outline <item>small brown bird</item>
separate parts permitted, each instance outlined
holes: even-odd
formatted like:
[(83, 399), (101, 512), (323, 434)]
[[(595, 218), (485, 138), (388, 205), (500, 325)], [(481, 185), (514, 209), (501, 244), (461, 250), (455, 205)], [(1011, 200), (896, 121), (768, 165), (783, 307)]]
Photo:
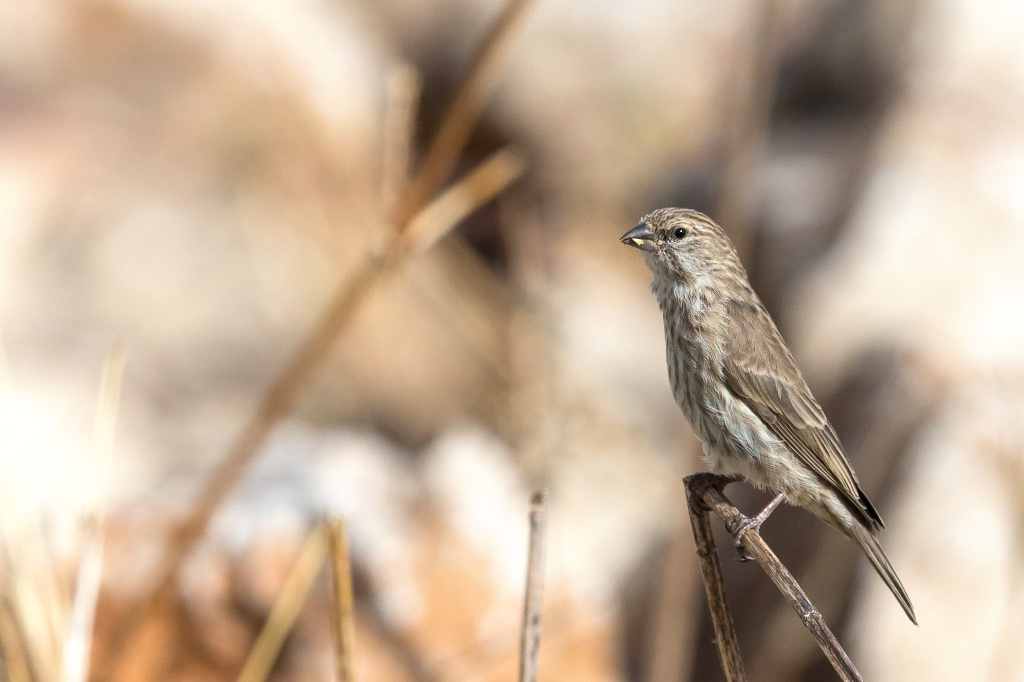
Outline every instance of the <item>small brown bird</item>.
[(915, 625), (916, 619), (911, 601), (874, 535), (884, 524), (863, 491), (834, 430), (809, 389), (774, 322), (751, 287), (733, 245), (722, 229), (705, 215), (689, 209), (667, 208), (651, 212), (620, 240), (641, 250), (653, 276), (652, 288), (664, 317), (668, 374), (675, 399), (703, 444), (704, 459), (715, 473), (735, 475), (759, 487), (778, 493), (769, 505), (735, 535), (737, 542), (748, 529), (758, 527), (782, 500), (807, 509), (858, 544)]

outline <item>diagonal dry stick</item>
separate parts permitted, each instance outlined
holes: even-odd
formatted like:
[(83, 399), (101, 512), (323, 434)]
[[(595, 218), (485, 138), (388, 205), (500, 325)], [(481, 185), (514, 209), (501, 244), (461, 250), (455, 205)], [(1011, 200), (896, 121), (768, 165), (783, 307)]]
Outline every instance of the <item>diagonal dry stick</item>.
[[(372, 257), (359, 267), (338, 291), (312, 331), (266, 395), (224, 459), (216, 467), (187, 516), (171, 538), (151, 593), (128, 612), (111, 636), (96, 677), (105, 680), (118, 669), (119, 660), (147, 614), (156, 610), (166, 597), (181, 565), (205, 531), (214, 513), (240, 479), (278, 421), (289, 412), (302, 390), (307, 386), (334, 343), (367, 296), (386, 275), (400, 267), (409, 256), (443, 236), (455, 223), (439, 226), (438, 213), (443, 217), (462, 219), (470, 206), (474, 209), (501, 191), (523, 172), (523, 163), (516, 155), (502, 151), (450, 191), (427, 205), (447, 180), (463, 150), (484, 103), (493, 88), (508, 40), (528, 5), (528, 0), (509, 0), (481, 44), (413, 182), (405, 191), (393, 224), (399, 238), (381, 255)], [(434, 219), (424, 218), (434, 209)]]
[(295, 623), (322, 564), (327, 550), (326, 527), (321, 523), (310, 533), (271, 610), (238, 676), (238, 682), (265, 682), (270, 675), (288, 635)]
[(428, 149), (423, 162), (398, 206), (394, 222), (399, 233), (443, 186), (454, 169), (467, 143), (484, 104), (495, 85), (510, 38), (529, 5), (531, 0), (507, 0), (502, 12), (495, 21), (479, 46)]
[(524, 162), (516, 153), (506, 149), (495, 154), (440, 196), (417, 216), (406, 231), (381, 255), (371, 257), (362, 264), (342, 287), (303, 344), (250, 418), (234, 446), (214, 471), (185, 520), (172, 537), (153, 591), (142, 607), (127, 615), (111, 642), (118, 649), (122, 648), (143, 618), (165, 598), (181, 565), (205, 530), (217, 509), (238, 482), (277, 422), (288, 413), (327, 355), (335, 339), (346, 329), (369, 294), (391, 275), (402, 268), (411, 257), (427, 249), (449, 231), (470, 212), (490, 199), (520, 177), (525, 168)]
[[(800, 586), (755, 529), (743, 533), (741, 543), (767, 574), (794, 609), (836, 671), (844, 682), (863, 682), (863, 678)], [(703, 473), (689, 476), (685, 480), (688, 498), (691, 502), (691, 518), (694, 522), (694, 535), (698, 536), (697, 526), (702, 527), (701, 535), (709, 542), (705, 547), (718, 565), (707, 512), (712, 511), (721, 518), (730, 532), (735, 532), (748, 518), (737, 510), (725, 497), (722, 491), (724, 486), (736, 480), (735, 478)], [(714, 619), (716, 607), (711, 597), (712, 593), (721, 594), (720, 610), (731, 621), (724, 595), (720, 570), (709, 575), (704, 573), (706, 587)], [(739, 658), (738, 646), (733, 639), (727, 656)], [(725, 665), (727, 653), (721, 637), (717, 643)], [(698, 542), (698, 555), (702, 545)]]

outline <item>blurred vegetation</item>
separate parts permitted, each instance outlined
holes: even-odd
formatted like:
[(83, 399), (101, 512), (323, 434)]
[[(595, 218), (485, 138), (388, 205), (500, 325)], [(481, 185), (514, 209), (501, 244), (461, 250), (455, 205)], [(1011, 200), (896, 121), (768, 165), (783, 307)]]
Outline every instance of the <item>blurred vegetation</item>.
[[(236, 680), (292, 574), (298, 610), (269, 672), (271, 680), (329, 680), (335, 676), (331, 573), (299, 558), (326, 516), (347, 521), (353, 572), (355, 677), (360, 680), (513, 680), (517, 666), (530, 489), (549, 490), (547, 570), (540, 679), (667, 681), (722, 679), (694, 557), (680, 477), (702, 468), (697, 444), (667, 391), (661, 323), (643, 264), (616, 240), (642, 213), (667, 204), (703, 209), (725, 225), (889, 528), (881, 539), (920, 611), (916, 630), (847, 543), (800, 510), (781, 508), (763, 530), (869, 680), (1024, 680), (1020, 519), (1024, 518), (1024, 273), (1023, 17), (1014, 3), (765, 0), (761, 2), (364, 2), (40, 0), (0, 4), (0, 648), (6, 680)], [(761, 572), (721, 556), (748, 672), (756, 680), (834, 679), (810, 637)], [(729, 497), (750, 512), (766, 498), (736, 485)]]

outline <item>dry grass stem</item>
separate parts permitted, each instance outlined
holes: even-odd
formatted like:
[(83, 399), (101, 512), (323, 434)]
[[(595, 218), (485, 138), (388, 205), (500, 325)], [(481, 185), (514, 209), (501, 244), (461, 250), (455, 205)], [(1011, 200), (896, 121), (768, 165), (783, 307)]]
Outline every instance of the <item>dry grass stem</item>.
[(322, 564), (326, 553), (325, 528), (319, 524), (310, 534), (271, 611), (238, 677), (238, 682), (264, 682), (268, 677), (279, 655), (285, 640), (296, 620)]
[(529, 515), (530, 533), (526, 587), (521, 635), (520, 682), (536, 682), (538, 670), (544, 579), (547, 521), (546, 514), (546, 494), (543, 490), (534, 492), (531, 498)]
[[(862, 682), (863, 679), (819, 613), (791, 574), (778, 559), (754, 528), (742, 535), (741, 543), (767, 574), (794, 609), (842, 680), (846, 682)], [(733, 533), (748, 518), (739, 512), (724, 496), (722, 487), (735, 479), (709, 474), (697, 474), (686, 478), (687, 493), (691, 503), (691, 519), (694, 523), (694, 533), (696, 539), (698, 523), (706, 528), (710, 539), (710, 528), (707, 511), (712, 511), (722, 518), (728, 530)], [(711, 588), (705, 573), (705, 580), (711, 604)], [(716, 564), (713, 539), (709, 548)], [(728, 608), (723, 595), (722, 607), (728, 616)], [(723, 643), (720, 639), (719, 646), (721, 651)], [(702, 549), (698, 543), (698, 555)], [(717, 583), (721, 584), (720, 572)]]
[(721, 568), (718, 558), (708, 514), (709, 509), (703, 499), (702, 489), (690, 482), (696, 478), (692, 476), (686, 479), (687, 498), (692, 531), (716, 636), (716, 640), (724, 673), (728, 682), (744, 682), (746, 676), (742, 661), (734, 624), (728, 605)]
[(152, 592), (141, 608), (127, 615), (111, 640), (111, 652), (122, 650), (141, 619), (165, 599), (181, 565), (205, 530), (217, 509), (238, 482), (278, 421), (288, 413), (327, 356), (335, 340), (351, 322), (368, 295), (391, 273), (401, 268), (411, 256), (424, 250), (454, 228), (457, 221), (491, 199), (520, 176), (524, 168), (520, 157), (504, 149), (497, 153), (448, 190), (423, 211), (424, 217), (415, 219), (415, 225), (383, 254), (369, 257), (342, 285), (328, 307), (251, 417), (233, 447), (213, 472), (186, 518), (172, 538)]
[[(114, 348), (106, 359), (97, 404), (93, 442), (81, 475), (82, 486), (78, 495), (70, 494), (48, 524), (44, 518), (17, 514), (1, 516), (0, 541), (0, 646), (6, 678), (12, 682), (83, 682), (87, 677), (94, 618), (101, 577), (105, 510), (116, 416), (124, 367), (124, 356), (120, 348)], [(74, 531), (76, 546), (69, 553), (55, 546), (54, 526)]]
[(354, 606), (347, 526), (344, 520), (339, 519), (331, 522), (328, 526), (328, 542), (332, 571), (333, 595), (333, 629), (335, 645), (336, 682), (355, 682), (354, 661)]
[(456, 225), (475, 210), (495, 197), (522, 175), (526, 167), (524, 159), (515, 151), (505, 148), (495, 153), (458, 182), (442, 193), (409, 224), (399, 240), (404, 247), (414, 252), (421, 252), (430, 248)]
[[(414, 181), (406, 188), (393, 226), (400, 237), (380, 254), (366, 259), (343, 284), (282, 373), (265, 396), (224, 459), (217, 465), (186, 517), (170, 541), (151, 593), (124, 617), (109, 640), (100, 680), (114, 674), (134, 632), (141, 632), (140, 623), (166, 599), (182, 563), (206, 529), (215, 511), (235, 486), (277, 422), (288, 413), (301, 392), (310, 382), (334, 343), (369, 294), (385, 275), (401, 266), (407, 257), (440, 239), (462, 217), (494, 196), (523, 172), (519, 157), (501, 151), (438, 199), (439, 207), (429, 203), (450, 175), (497, 76), (501, 55), (513, 28), (527, 6), (527, 0), (510, 0), (488, 33), (460, 85)], [(410, 226), (413, 237), (401, 235)]]
[(113, 450), (114, 434), (125, 363), (124, 351), (118, 346), (109, 353), (104, 366), (96, 414), (92, 449), (82, 507), (81, 550), (78, 572), (63, 651), (61, 679), (65, 682), (85, 682), (88, 678), (89, 662), (95, 613), (102, 573), (106, 505)]
[(495, 85), (511, 35), (530, 4), (530, 0), (509, 0), (481, 43), (465, 74), (417, 172), (399, 206), (395, 219), (396, 228), (401, 231), (441, 188), (451, 174), (468, 140), (484, 104)]

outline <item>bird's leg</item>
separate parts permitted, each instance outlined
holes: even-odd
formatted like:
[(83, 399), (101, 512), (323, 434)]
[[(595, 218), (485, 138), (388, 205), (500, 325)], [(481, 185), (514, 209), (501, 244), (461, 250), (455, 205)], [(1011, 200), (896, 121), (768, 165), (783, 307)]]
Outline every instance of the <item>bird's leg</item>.
[(754, 517), (740, 523), (736, 530), (732, 533), (739, 557), (740, 561), (748, 561), (752, 558), (742, 544), (742, 539), (745, 534), (752, 529), (759, 530), (760, 527), (783, 500), (785, 494), (779, 493), (768, 503), (763, 510)]

